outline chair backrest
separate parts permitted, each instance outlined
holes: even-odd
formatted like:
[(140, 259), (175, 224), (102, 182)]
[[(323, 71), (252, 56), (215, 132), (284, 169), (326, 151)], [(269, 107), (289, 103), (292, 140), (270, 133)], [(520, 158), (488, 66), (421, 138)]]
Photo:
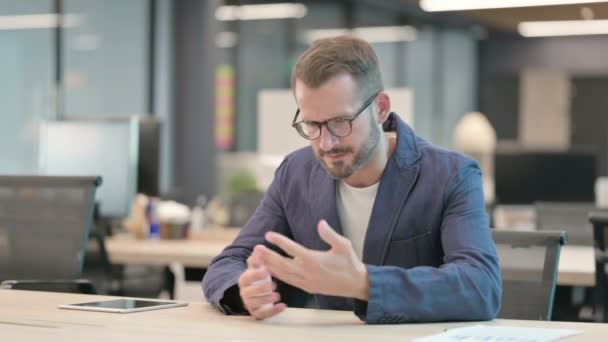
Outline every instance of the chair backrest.
[(498, 318), (537, 320), (550, 320), (555, 289), (561, 246), (567, 243), (567, 232), (497, 230), (492, 231), (500, 262), (503, 285), (503, 291), (502, 306)]
[(595, 209), (594, 203), (578, 202), (536, 202), (535, 205), (537, 230), (546, 231), (546, 230), (555, 231), (566, 231), (568, 235), (568, 243), (572, 245), (580, 245), (593, 246), (593, 231), (588, 219), (589, 213)]
[(4, 280), (43, 279), (47, 280), (66, 279), (74, 279), (80, 276), (92, 219), (94, 201), (96, 188), (101, 184), (101, 177), (58, 177), (36, 176), (0, 176), (0, 281)]

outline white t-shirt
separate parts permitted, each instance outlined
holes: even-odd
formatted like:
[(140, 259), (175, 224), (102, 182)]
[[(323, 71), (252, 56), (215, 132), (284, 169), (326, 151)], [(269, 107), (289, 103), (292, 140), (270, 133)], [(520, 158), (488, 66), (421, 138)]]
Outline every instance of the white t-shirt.
[(367, 187), (361, 188), (352, 187), (344, 181), (339, 181), (337, 189), (337, 205), (344, 236), (350, 240), (356, 252), (360, 259), (362, 258), (364, 241), (377, 191), (379, 186), (379, 182)]

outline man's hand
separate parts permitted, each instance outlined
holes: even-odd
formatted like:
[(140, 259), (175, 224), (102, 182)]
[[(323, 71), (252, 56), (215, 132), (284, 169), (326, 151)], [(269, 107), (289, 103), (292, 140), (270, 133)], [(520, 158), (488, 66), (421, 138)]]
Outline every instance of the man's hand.
[(241, 274), (238, 281), (239, 293), (245, 307), (253, 317), (260, 320), (274, 316), (283, 311), (287, 306), (283, 303), (279, 303), (280, 299), (280, 295), (276, 290), (276, 284), (271, 280), (269, 271), (264, 267), (255, 251), (254, 251), (247, 260), (248, 267), (246, 271)]
[(286, 258), (262, 245), (257, 245), (254, 250), (259, 255), (262, 262), (273, 276), (291, 285), (313, 294), (318, 294), (356, 298), (362, 300), (368, 300), (369, 294), (369, 281), (366, 267), (358, 258), (349, 239), (338, 234), (329, 226), (325, 220), (321, 220), (317, 227), (321, 238), (332, 247), (329, 251), (319, 251), (307, 249), (282, 235), (272, 232), (266, 233), (266, 240), (280, 248), (294, 258)]

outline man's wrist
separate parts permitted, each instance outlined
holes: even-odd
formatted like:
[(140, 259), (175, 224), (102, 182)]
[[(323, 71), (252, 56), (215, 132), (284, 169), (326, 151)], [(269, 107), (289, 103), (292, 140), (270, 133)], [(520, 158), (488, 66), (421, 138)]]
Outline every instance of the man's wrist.
[(369, 297), (370, 283), (366, 265), (362, 263), (358, 268), (357, 275), (357, 279), (355, 289), (355, 293), (354, 298), (364, 301), (368, 301)]

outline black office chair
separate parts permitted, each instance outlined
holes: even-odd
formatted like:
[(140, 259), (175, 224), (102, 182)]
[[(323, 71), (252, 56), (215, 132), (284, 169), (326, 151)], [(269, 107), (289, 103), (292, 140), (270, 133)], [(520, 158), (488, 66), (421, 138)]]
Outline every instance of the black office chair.
[(101, 217), (97, 204), (94, 211), (94, 221), (89, 237), (89, 244), (83, 268), (83, 277), (91, 281), (99, 294), (119, 296), (150, 298), (157, 298), (165, 289), (168, 293), (170, 298), (174, 298), (175, 290), (175, 277), (168, 267), (156, 266), (112, 264), (106, 248), (105, 240), (114, 230), (111, 223)]
[[(595, 209), (595, 204), (591, 202), (542, 202), (535, 202), (536, 222), (536, 229), (542, 231), (549, 230), (554, 231), (563, 230), (568, 233), (568, 245), (593, 246), (593, 232), (591, 223), (589, 221), (589, 213)], [(564, 321), (590, 321), (593, 304), (593, 288), (577, 286), (557, 285), (554, 301), (554, 306), (553, 319)]]
[(508, 319), (545, 320), (550, 320), (555, 289), (561, 246), (566, 244), (568, 235), (564, 232), (534, 231), (518, 231), (493, 229), (492, 233), (500, 260), (503, 285), (503, 291), (502, 306), (498, 317)]
[(608, 255), (607, 251), (608, 241), (608, 211), (594, 211), (589, 214), (589, 219), (593, 226), (593, 232), (595, 251), (595, 277), (596, 281), (594, 290), (595, 294), (595, 310), (594, 317), (597, 322), (608, 322), (608, 283), (606, 277), (607, 273), (606, 268), (608, 264)]
[(72, 292), (95, 293), (94, 287), (89, 282), (80, 278), (93, 212), (93, 206), (96, 188), (101, 184), (101, 177), (61, 177), (39, 176), (0, 176), (0, 280), (3, 288)]
[(170, 298), (174, 298), (175, 292), (175, 277), (168, 267), (137, 265), (120, 265), (111, 263), (106, 249), (105, 242), (106, 234), (98, 228), (91, 232), (89, 248), (84, 265), (83, 276), (91, 281), (100, 294), (119, 296), (150, 298), (157, 298), (163, 290), (167, 291)]

